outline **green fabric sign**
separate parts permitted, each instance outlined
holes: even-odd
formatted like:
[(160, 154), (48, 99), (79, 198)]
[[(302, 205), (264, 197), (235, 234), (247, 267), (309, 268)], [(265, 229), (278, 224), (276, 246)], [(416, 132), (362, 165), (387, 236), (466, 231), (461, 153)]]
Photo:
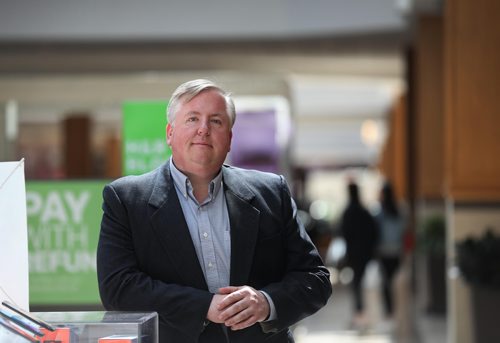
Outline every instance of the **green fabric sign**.
[(30, 303), (38, 305), (51, 304), (100, 304), (96, 273), (96, 251), (102, 215), (102, 191), (104, 186), (108, 181), (100, 180), (98, 181), (34, 181), (26, 183), (26, 193), (28, 228)]
[(131, 174), (136, 175), (145, 173), (154, 169), (166, 161), (170, 155), (170, 149), (166, 142), (166, 114), (167, 102), (163, 101), (138, 101), (134, 102), (130, 101), (123, 104), (123, 175), (129, 175)]

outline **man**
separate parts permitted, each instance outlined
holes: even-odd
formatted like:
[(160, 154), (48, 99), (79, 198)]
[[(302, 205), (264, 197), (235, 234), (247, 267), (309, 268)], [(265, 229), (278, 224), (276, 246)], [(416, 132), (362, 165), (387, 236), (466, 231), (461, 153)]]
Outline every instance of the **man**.
[(167, 141), (172, 149), (172, 158), (156, 170), (140, 176), (130, 176), (119, 179), (106, 186), (103, 192), (103, 216), (97, 254), (97, 266), (100, 294), (104, 307), (109, 310), (154, 311), (159, 313), (160, 343), (223, 342), (294, 342), (288, 327), (324, 306), (331, 293), (328, 270), (323, 266), (318, 253), (296, 216), (296, 208), (283, 176), (235, 168), (223, 164), (230, 147), (235, 116), (234, 104), (229, 94), (209, 80), (194, 80), (179, 86), (172, 96), (168, 110)]

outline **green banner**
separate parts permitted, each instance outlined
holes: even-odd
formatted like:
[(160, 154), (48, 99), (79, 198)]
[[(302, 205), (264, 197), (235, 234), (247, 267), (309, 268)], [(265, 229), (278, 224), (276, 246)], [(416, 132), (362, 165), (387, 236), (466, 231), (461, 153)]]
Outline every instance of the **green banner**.
[(107, 180), (94, 181), (32, 181), (26, 183), (26, 193), (28, 228), (30, 303), (38, 305), (51, 304), (100, 304), (96, 273), (96, 251), (102, 215), (102, 190)]
[(170, 155), (170, 149), (166, 142), (166, 114), (167, 102), (163, 101), (131, 101), (123, 103), (123, 175), (129, 175), (131, 174), (136, 175), (145, 173), (154, 169), (166, 161)]

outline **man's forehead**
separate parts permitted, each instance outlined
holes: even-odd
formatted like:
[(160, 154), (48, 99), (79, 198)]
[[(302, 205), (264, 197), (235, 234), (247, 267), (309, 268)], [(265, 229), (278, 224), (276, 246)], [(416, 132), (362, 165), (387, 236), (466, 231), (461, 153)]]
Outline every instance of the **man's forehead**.
[(195, 96), (190, 98), (187, 97), (183, 99), (181, 97), (181, 102), (180, 107), (184, 109), (183, 113), (198, 113), (200, 114), (206, 112), (208, 109), (208, 112), (213, 111), (212, 115), (228, 115), (227, 110), (226, 102), (224, 97), (221, 93), (214, 89), (211, 90), (216, 92), (220, 97), (216, 101), (200, 102), (196, 102), (196, 99), (200, 96), (210, 91), (210, 90), (206, 90), (199, 93)]

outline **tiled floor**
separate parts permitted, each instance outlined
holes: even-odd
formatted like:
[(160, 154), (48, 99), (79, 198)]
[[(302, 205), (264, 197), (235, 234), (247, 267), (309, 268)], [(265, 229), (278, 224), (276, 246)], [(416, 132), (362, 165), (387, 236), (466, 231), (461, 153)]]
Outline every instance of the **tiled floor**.
[[(349, 325), (352, 311), (350, 290), (347, 286), (335, 285), (333, 294), (328, 304), (317, 313), (303, 320), (293, 328), (295, 338), (297, 343), (437, 343), (446, 342), (446, 318), (438, 316), (430, 317), (423, 312), (415, 309), (414, 303), (408, 293), (400, 289), (396, 293), (400, 304), (405, 305), (396, 314), (396, 319), (392, 322), (383, 319), (377, 277), (377, 270), (373, 267), (368, 273), (365, 285), (365, 298), (369, 325), (367, 330), (361, 332), (351, 329)], [(399, 288), (404, 288), (404, 276), (399, 279)]]

